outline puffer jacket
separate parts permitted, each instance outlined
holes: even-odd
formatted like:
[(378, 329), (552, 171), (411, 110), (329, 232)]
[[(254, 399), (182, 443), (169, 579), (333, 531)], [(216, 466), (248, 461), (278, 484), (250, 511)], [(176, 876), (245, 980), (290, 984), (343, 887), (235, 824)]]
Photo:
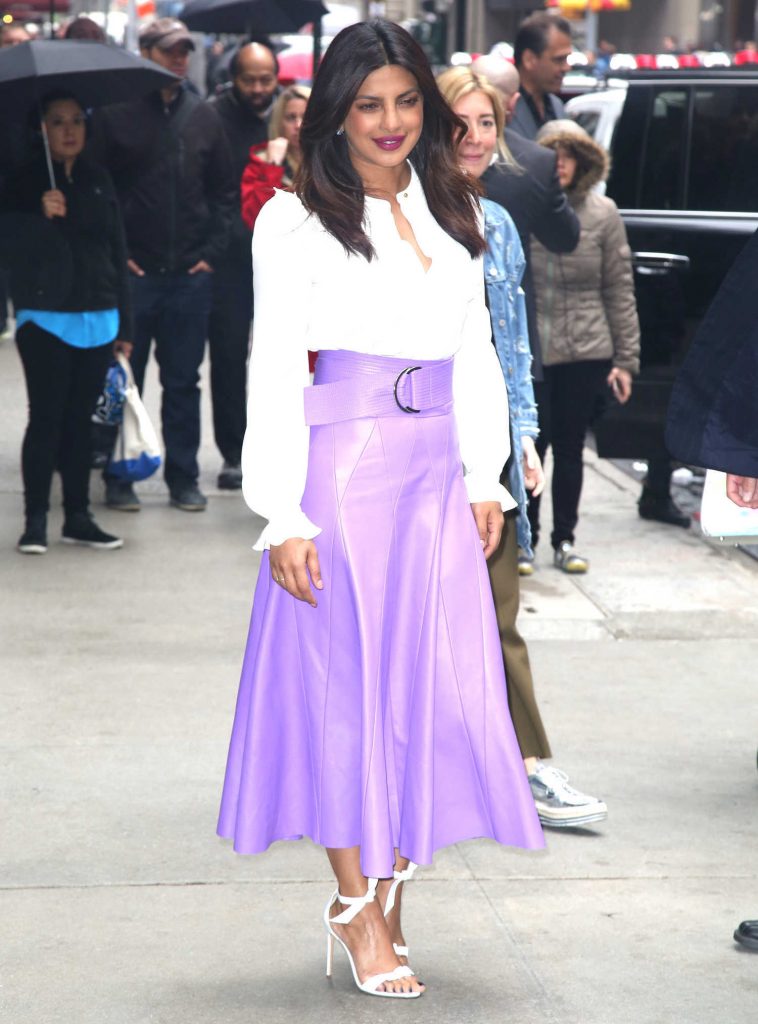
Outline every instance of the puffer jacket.
[(610, 359), (615, 366), (635, 374), (639, 371), (640, 329), (636, 306), (630, 250), (623, 222), (614, 201), (591, 190), (607, 177), (609, 166), (607, 154), (576, 122), (561, 120), (546, 124), (538, 135), (538, 142), (550, 148), (565, 146), (578, 157), (576, 180), (566, 194), (582, 225), (578, 247), (570, 254), (552, 254), (535, 240), (532, 250), (532, 267), (537, 300), (538, 325), (543, 361), (547, 365), (585, 360)]
[(486, 290), (494, 343), (505, 379), (508, 397), (511, 450), (508, 466), (507, 488), (518, 505), (517, 544), (531, 558), (531, 532), (527, 515), (527, 497), (524, 479), (522, 438), (527, 435), (535, 440), (539, 432), (531, 369), (532, 358), (529, 341), (525, 297), (521, 285), (525, 267), (525, 258), (516, 226), (507, 211), (496, 202), (483, 198), (480, 202), (484, 213), (487, 248), (484, 258)]

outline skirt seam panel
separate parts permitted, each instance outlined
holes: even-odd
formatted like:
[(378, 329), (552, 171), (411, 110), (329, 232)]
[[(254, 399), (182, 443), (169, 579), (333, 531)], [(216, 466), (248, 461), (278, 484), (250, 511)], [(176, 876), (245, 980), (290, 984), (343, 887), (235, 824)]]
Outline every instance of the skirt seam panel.
[[(409, 448), (408, 454), (393, 502), (392, 511), (392, 526), (385, 570), (380, 627), (381, 648), (383, 647), (385, 612), (386, 607), (387, 581), (391, 560), (391, 554), (396, 542), (397, 532), (397, 508), (411, 462), (416, 440)], [(391, 478), (380, 418), (376, 420), (377, 432), (382, 453), (387, 481), (391, 485)], [(402, 818), (402, 810), (399, 799), (400, 790), (396, 776), (396, 787), (398, 826), (398, 842)], [(379, 683), (383, 666), (380, 653), (377, 668), (376, 690), (378, 696), (380, 687)], [(397, 753), (395, 745), (394, 730), (392, 734), (393, 746), (393, 769), (397, 767)], [(392, 688), (388, 681), (387, 689), (388, 693), (388, 703), (391, 703)], [(384, 715), (382, 721), (382, 739), (384, 743)]]
[[(324, 756), (326, 746), (327, 716), (327, 709), (329, 698), (331, 671), (332, 637), (332, 630), (333, 626), (331, 600), (329, 606), (329, 612), (327, 656), (327, 662), (325, 674), (325, 685), (323, 703), (323, 715), (321, 745), (321, 770), (319, 774), (317, 812), (319, 816), (318, 827), (321, 835), (321, 820), (320, 811), (323, 799), (323, 784), (324, 770), (327, 760)], [(331, 532), (329, 578), (333, 586), (333, 573), (335, 532), (333, 528)], [(330, 425), (330, 429), (332, 445), (332, 465), (336, 466), (335, 446), (336, 448), (334, 425)], [(333, 471), (334, 496), (338, 497), (336, 475)]]
[(451, 635), (448, 615), (443, 588), (440, 588), (440, 597), (450, 654), (450, 658), (453, 668), (462, 721), (470, 754), (470, 758), (482, 795), (483, 808), (486, 813), (492, 834), (495, 834), (490, 805), (486, 795), (484, 785), (475, 756), (474, 756), (470, 730), (465, 711), (465, 703), (462, 698), (460, 682), (460, 675), (456, 664), (455, 651)]

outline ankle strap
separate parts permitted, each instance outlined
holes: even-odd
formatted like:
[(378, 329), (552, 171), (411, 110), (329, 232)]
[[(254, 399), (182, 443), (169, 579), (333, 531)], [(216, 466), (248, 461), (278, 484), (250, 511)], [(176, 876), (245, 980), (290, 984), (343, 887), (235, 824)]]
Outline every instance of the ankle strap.
[(386, 917), (394, 907), (395, 903), (396, 893), (399, 885), (403, 882), (411, 879), (418, 865), (410, 860), (408, 866), (402, 872), (394, 871), (394, 880), (391, 885), (389, 890), (384, 912)]
[(353, 897), (343, 896), (337, 891), (334, 898), (341, 903), (347, 905), (347, 909), (335, 917), (331, 918), (331, 923), (347, 924), (369, 903), (374, 901), (378, 879), (376, 878), (368, 878), (368, 888), (365, 896)]

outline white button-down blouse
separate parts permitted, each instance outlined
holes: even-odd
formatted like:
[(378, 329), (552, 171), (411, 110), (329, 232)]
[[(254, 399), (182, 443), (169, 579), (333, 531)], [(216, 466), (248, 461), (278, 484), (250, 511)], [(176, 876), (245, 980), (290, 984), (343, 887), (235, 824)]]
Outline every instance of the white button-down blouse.
[(427, 273), (411, 245), (399, 236), (388, 201), (366, 198), (364, 226), (377, 255), (369, 262), (361, 256), (349, 255), (292, 193), (278, 191), (257, 217), (253, 240), (255, 302), (252, 349), (249, 367), (248, 416), (242, 455), (243, 493), (248, 506), (269, 521), (255, 547), (260, 550), (294, 537), (313, 538), (321, 531), (300, 508), (306, 478), (309, 434), (304, 418), (303, 389), (309, 385), (308, 350), (342, 349), (375, 355), (425, 360), (442, 359), (455, 355), (453, 378), (454, 407), (469, 501), (499, 501), (505, 510), (516, 504), (498, 481), (509, 452), (508, 408), (505, 384), (492, 341), (490, 322), (484, 299), (483, 265), (445, 232), (430, 213), (420, 181), (413, 171), (409, 187), (396, 197), (423, 253), (432, 259)]

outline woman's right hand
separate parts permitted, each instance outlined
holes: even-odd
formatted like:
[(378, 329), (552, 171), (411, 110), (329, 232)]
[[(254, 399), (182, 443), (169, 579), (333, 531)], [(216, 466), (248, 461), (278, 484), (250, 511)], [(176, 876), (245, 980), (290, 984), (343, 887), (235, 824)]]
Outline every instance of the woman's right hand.
[(64, 194), (58, 189), (45, 191), (42, 196), (42, 208), (44, 216), (48, 219), (55, 217), (66, 217), (66, 200)]
[(296, 598), (306, 602), (315, 608), (317, 603), (310, 585), (311, 581), (318, 591), (323, 589), (317, 549), (313, 541), (300, 538), (292, 538), (279, 545), (272, 545), (269, 552), (271, 572), (274, 582)]
[(287, 139), (283, 137), (278, 137), (268, 142), (267, 151), (267, 158), (270, 163), (277, 165), (282, 165), (285, 159), (288, 145)]

